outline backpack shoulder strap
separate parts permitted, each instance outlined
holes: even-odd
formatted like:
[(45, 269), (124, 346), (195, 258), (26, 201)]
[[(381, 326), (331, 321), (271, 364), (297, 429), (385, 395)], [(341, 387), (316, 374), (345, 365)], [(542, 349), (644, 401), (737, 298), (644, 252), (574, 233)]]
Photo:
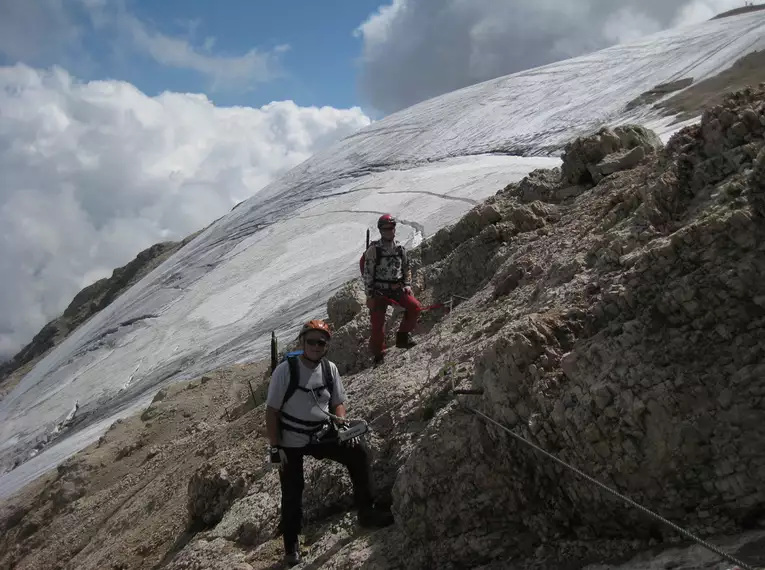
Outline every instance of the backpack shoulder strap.
[(321, 360), (322, 373), (322, 377), (325, 387), (328, 391), (330, 396), (330, 401), (333, 394), (334, 384), (334, 379), (329, 361), (326, 357)]
[(294, 355), (287, 358), (290, 375), (290, 381), (287, 389), (280, 409), (284, 406), (286, 402), (290, 399), (297, 389), (299, 384), (300, 377), (300, 373), (298, 359)]

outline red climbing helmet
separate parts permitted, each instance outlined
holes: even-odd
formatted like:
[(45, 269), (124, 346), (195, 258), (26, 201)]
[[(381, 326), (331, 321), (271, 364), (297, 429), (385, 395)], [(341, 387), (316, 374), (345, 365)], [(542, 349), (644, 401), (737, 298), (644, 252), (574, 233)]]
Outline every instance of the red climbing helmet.
[(390, 214), (383, 214), (378, 220), (377, 226), (379, 230), (380, 229), (385, 226), (391, 226), (391, 225), (395, 227), (397, 223), (396, 218)]
[(304, 324), (299, 335), (299, 338), (303, 336), (307, 333), (313, 330), (317, 330), (323, 332), (331, 339), (332, 334), (329, 326), (322, 320), (315, 319), (311, 320)]

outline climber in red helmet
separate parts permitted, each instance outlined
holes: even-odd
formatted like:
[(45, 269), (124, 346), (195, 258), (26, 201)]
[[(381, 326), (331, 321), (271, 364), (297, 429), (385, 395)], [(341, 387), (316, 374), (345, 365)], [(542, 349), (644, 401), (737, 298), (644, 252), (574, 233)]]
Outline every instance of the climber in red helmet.
[(410, 336), (416, 325), (422, 307), (419, 302), (413, 295), (411, 285), (411, 270), (406, 250), (395, 238), (397, 221), (391, 214), (384, 214), (378, 220), (377, 226), (381, 237), (379, 241), (372, 243), (365, 253), (363, 278), (366, 292), (367, 306), (370, 310), (371, 328), (370, 348), (374, 356), (375, 367), (382, 362), (386, 351), (384, 326), (387, 307), (393, 301), (405, 309), (405, 314), (398, 331), (396, 339), (396, 347), (408, 349), (416, 345)]

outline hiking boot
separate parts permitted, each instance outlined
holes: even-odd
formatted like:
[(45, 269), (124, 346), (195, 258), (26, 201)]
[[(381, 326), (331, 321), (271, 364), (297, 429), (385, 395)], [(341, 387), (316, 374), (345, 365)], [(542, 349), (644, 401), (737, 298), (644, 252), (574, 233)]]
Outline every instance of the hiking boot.
[(358, 514), (358, 520), (361, 527), (368, 528), (381, 528), (389, 526), (395, 522), (392, 513), (388, 510), (383, 509), (379, 508), (368, 508), (360, 510)]
[(418, 344), (411, 339), (409, 333), (405, 332), (398, 332), (396, 339), (396, 348), (410, 349)]
[(299, 548), (299, 543), (297, 540), (293, 541), (285, 537), (284, 541), (285, 553), (284, 558), (284, 562), (287, 567), (292, 567), (300, 564), (302, 560)]
[(381, 355), (375, 355), (373, 361), (373, 368), (375, 368), (382, 364), (384, 361), (384, 354), (379, 354)]
[(302, 560), (299, 549), (296, 547), (294, 551), (285, 553), (284, 560), (286, 567), (293, 567), (301, 563)]

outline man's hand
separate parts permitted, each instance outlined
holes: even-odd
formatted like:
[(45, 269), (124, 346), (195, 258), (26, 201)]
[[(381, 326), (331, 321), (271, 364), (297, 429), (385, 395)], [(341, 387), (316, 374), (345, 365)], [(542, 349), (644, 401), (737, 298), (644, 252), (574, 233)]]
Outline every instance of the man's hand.
[(288, 461), (286, 453), (281, 446), (276, 445), (270, 447), (270, 462), (273, 464), (277, 464), (280, 470), (284, 468)]
[(403, 289), (404, 292), (408, 295), (412, 295), (412, 287), (410, 286), (405, 286)]

